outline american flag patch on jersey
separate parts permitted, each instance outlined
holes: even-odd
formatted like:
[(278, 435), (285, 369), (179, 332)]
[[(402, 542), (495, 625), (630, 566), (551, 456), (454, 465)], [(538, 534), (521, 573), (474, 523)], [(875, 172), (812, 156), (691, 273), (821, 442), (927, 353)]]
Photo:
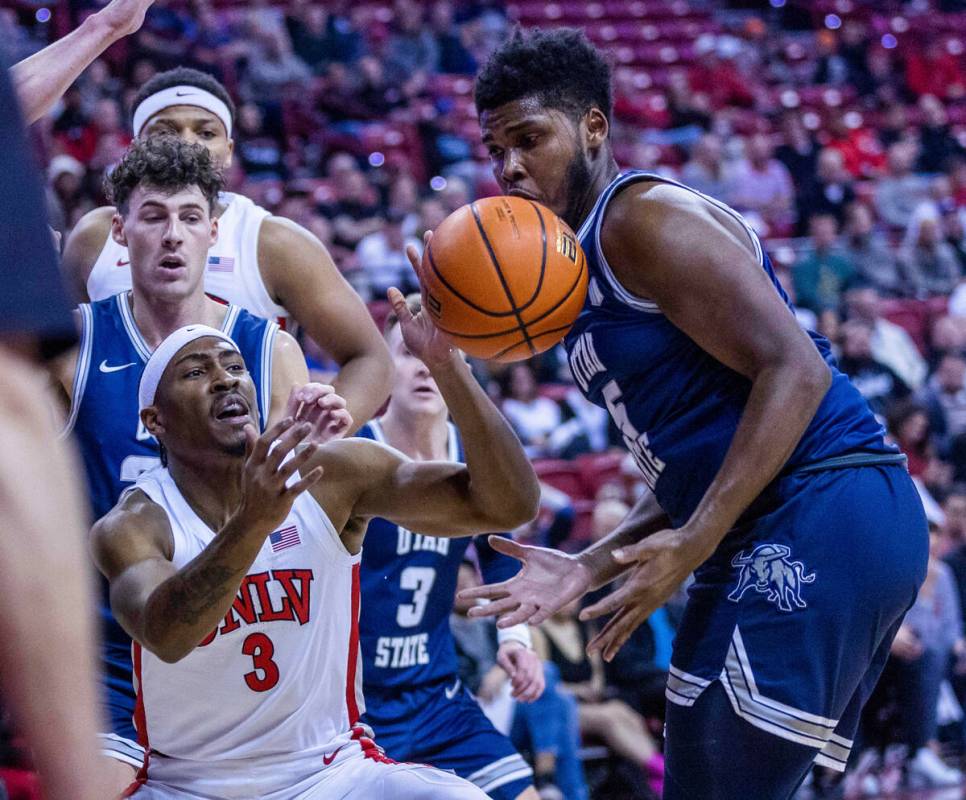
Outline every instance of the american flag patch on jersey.
[(301, 542), (297, 527), (295, 525), (276, 531), (270, 534), (269, 539), (273, 552), (279, 552), (285, 549), (299, 545)]
[(209, 256), (207, 263), (207, 269), (211, 272), (220, 272), (229, 273), (233, 272), (235, 260), (233, 257), (227, 257)]

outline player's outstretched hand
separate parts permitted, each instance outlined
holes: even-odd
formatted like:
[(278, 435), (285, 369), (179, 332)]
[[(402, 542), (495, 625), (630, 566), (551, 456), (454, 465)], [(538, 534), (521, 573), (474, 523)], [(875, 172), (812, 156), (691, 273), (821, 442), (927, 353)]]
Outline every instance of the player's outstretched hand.
[[(295, 498), (316, 483), (322, 475), (322, 466), (316, 466), (294, 483), (287, 485), (288, 480), (314, 456), (318, 446), (306, 440), (313, 428), (308, 422), (297, 422), (291, 417), (285, 417), (259, 437), (253, 425), (245, 425), (245, 432), (247, 441), (246, 460), (243, 471), (241, 504), (235, 515), (246, 527), (269, 534), (288, 516)], [(306, 445), (290, 458), (286, 459), (300, 443)]]
[(97, 17), (108, 25), (110, 29), (118, 38), (129, 35), (139, 30), (144, 21), (147, 10), (153, 4), (154, 0), (114, 0), (97, 13)]
[(545, 688), (545, 679), (542, 661), (534, 651), (517, 641), (506, 641), (500, 645), (497, 654), (497, 662), (504, 670), (510, 678), (513, 698), (521, 702), (532, 703), (540, 698)]
[[(430, 317), (419, 255), (415, 247), (408, 245), (407, 254), (419, 279), (422, 290), (422, 309), (414, 316), (410, 311), (401, 292), (395, 287), (390, 288), (387, 293), (388, 299), (399, 321), (404, 341), (410, 352), (419, 358), (429, 367), (445, 364), (453, 358), (458, 352), (448, 337), (437, 328)], [(428, 231), (424, 238), (427, 247), (432, 235)]]
[(632, 566), (619, 588), (580, 613), (580, 619), (585, 621), (609, 614), (613, 614), (601, 630), (587, 645), (588, 654), (598, 650), (606, 661), (611, 660), (637, 627), (669, 599), (688, 576), (708, 555), (685, 528), (664, 530), (614, 552), (614, 558), (619, 563)]
[(308, 422), (313, 428), (307, 437), (305, 441), (320, 445), (332, 440), (342, 438), (351, 427), (354, 420), (347, 409), (345, 399), (336, 393), (331, 385), (313, 382), (301, 386), (297, 385), (292, 387), (287, 403), (286, 416), (291, 417), (297, 422)]
[(471, 608), (468, 613), (471, 617), (498, 616), (497, 627), (504, 628), (523, 623), (538, 625), (569, 603), (589, 591), (591, 577), (588, 568), (575, 557), (553, 549), (524, 545), (502, 536), (490, 536), (488, 540), (493, 549), (521, 561), (523, 567), (514, 577), (502, 582), (475, 587), (461, 591), (458, 596), (464, 600), (488, 599), (492, 602)]

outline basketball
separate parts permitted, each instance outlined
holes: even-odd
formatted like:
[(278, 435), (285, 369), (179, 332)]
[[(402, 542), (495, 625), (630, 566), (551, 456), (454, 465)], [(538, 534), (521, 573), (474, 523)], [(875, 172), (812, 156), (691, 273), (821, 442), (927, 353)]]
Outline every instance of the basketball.
[(584, 303), (588, 280), (585, 257), (573, 231), (551, 211), (532, 201), (518, 197), (504, 196), (483, 199), (458, 208), (437, 227), (422, 259), (422, 274), (428, 308), (438, 328), (451, 336), (455, 344), (471, 356), (502, 362), (523, 360), (548, 349), (561, 340), (576, 319)]

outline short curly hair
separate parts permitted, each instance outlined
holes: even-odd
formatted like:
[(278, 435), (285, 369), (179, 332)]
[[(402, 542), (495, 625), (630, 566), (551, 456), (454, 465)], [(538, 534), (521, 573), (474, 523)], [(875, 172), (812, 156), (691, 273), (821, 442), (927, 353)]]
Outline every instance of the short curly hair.
[(549, 30), (532, 29), (527, 31), (518, 28), (490, 57), (477, 76), (475, 87), (475, 103), (479, 113), (525, 97), (535, 96), (542, 105), (580, 117), (595, 106), (610, 120), (612, 102), (610, 65), (581, 31), (573, 28), (560, 28)]
[(105, 178), (105, 190), (114, 205), (124, 214), (128, 213), (131, 194), (138, 186), (148, 186), (172, 193), (190, 186), (197, 186), (209, 202), (209, 212), (214, 210), (218, 195), (224, 187), (224, 177), (212, 159), (211, 154), (203, 145), (190, 143), (171, 135), (162, 135), (134, 141), (114, 168)]
[(235, 119), (236, 111), (235, 105), (227, 90), (216, 78), (209, 74), (192, 68), (184, 67), (179, 67), (156, 74), (142, 86), (135, 96), (132, 102), (132, 114), (144, 100), (163, 90), (177, 86), (192, 86), (208, 92), (224, 102), (228, 109), (233, 123)]

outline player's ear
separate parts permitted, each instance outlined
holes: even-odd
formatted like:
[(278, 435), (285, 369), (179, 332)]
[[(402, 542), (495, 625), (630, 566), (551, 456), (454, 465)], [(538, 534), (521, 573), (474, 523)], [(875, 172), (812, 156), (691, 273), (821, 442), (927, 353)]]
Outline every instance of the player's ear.
[(124, 220), (120, 212), (115, 212), (112, 218), (111, 229), (111, 236), (115, 242), (125, 247), (128, 246), (124, 229)]
[(149, 433), (157, 438), (159, 433), (164, 433), (165, 429), (159, 416), (158, 409), (154, 406), (150, 406), (140, 411), (141, 422)]
[(230, 168), (232, 164), (233, 158), (234, 146), (235, 142), (232, 138), (228, 138), (228, 150), (227, 155), (224, 162), (223, 168), (226, 170)]
[(596, 151), (603, 147), (608, 137), (609, 131), (609, 125), (606, 115), (598, 108), (594, 107), (584, 115), (581, 126), (584, 134), (584, 140), (588, 150), (592, 151)]
[(210, 238), (210, 247), (215, 245), (218, 239), (219, 233), (219, 222), (218, 217), (212, 215), (211, 219)]

